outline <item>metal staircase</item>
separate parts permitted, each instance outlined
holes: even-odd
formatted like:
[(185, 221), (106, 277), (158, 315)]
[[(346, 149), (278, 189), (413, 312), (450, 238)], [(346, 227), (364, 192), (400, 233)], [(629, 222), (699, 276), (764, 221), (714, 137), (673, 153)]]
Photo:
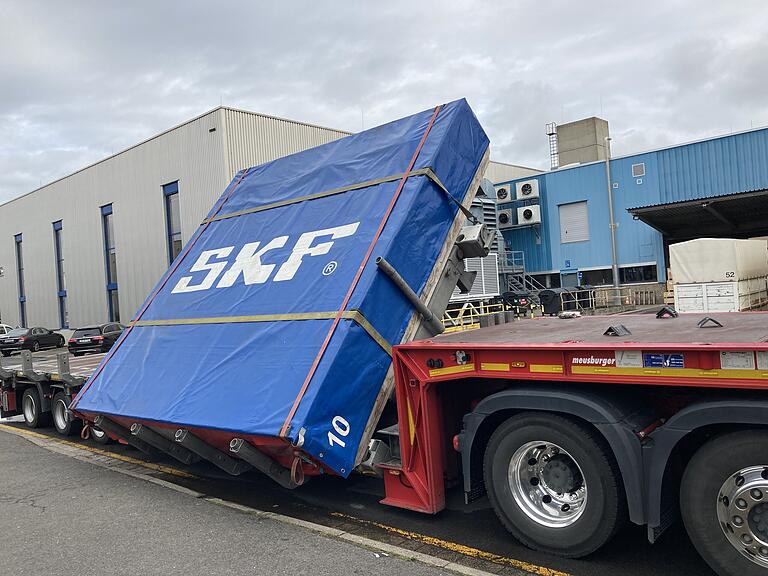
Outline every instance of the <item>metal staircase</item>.
[(535, 303), (539, 304), (538, 293), (546, 287), (527, 273), (525, 267), (525, 257), (523, 251), (512, 251), (506, 249), (505, 243), (502, 239), (499, 243), (499, 270), (505, 285), (509, 291), (522, 292), (528, 292), (531, 298)]

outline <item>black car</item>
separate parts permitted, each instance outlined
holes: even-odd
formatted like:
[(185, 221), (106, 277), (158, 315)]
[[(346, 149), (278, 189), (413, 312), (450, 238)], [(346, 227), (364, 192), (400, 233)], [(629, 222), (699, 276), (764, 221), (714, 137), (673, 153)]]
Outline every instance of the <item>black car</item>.
[(4, 356), (9, 356), (12, 352), (24, 349), (35, 352), (44, 348), (52, 348), (63, 347), (65, 343), (64, 337), (60, 334), (42, 327), (35, 327), (31, 328), (17, 328), (0, 337), (0, 352)]
[(107, 352), (121, 335), (124, 328), (124, 326), (118, 323), (108, 323), (102, 325), (85, 327), (76, 329), (68, 342), (69, 351), (75, 356), (80, 356), (88, 352)]

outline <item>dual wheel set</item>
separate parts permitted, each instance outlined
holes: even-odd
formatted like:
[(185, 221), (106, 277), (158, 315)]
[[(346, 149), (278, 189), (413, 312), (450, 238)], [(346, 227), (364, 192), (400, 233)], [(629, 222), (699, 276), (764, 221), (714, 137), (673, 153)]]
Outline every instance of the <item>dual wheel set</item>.
[[(52, 423), (58, 433), (64, 436), (78, 435), (82, 432), (84, 422), (80, 419), (73, 417), (68, 408), (72, 398), (62, 391), (55, 393), (51, 401), (51, 412), (43, 411), (41, 398), (37, 388), (30, 386), (25, 389), (22, 395), (22, 411), (26, 425), (31, 428), (47, 427)], [(108, 435), (94, 426), (89, 426), (90, 435), (96, 443), (106, 444), (111, 441)]]
[[(598, 432), (577, 421), (547, 413), (524, 413), (511, 418), (499, 426), (489, 440), (484, 457), (485, 484), (492, 505), (502, 523), (520, 542), (531, 548), (566, 557), (584, 557), (606, 544), (627, 520), (626, 501), (621, 476), (613, 453)], [(680, 510), (688, 535), (701, 556), (720, 576), (768, 576), (768, 430), (743, 430), (712, 437), (698, 449), (686, 466), (679, 488)]]

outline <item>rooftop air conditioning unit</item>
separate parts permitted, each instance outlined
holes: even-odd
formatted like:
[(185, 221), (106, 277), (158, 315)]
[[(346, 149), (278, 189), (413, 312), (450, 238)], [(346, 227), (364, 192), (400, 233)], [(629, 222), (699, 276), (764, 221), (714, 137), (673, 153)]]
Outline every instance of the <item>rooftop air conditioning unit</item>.
[(525, 181), (518, 182), (515, 184), (516, 194), (516, 200), (526, 200), (539, 198), (539, 183), (537, 179), (533, 179)]
[(510, 197), (510, 190), (508, 186), (503, 186), (496, 189), (496, 197), (499, 202), (508, 202), (512, 200)]
[(497, 216), (497, 223), (499, 229), (506, 229), (515, 226), (512, 209), (507, 209), (503, 210), (499, 210)]
[(537, 224), (541, 223), (541, 214), (539, 205), (531, 205), (517, 208), (518, 225)]

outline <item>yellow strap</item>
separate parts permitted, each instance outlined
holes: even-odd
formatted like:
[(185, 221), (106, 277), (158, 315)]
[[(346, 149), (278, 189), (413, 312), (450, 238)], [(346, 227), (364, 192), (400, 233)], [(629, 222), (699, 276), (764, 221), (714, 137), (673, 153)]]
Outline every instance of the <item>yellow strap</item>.
[[(132, 324), (137, 327), (150, 326), (199, 325), (206, 324), (218, 324), (291, 321), (332, 319), (339, 313), (334, 311), (320, 312), (273, 314), (243, 316), (233, 316), (175, 319), (140, 320)], [(360, 326), (391, 356), (393, 348), (359, 311), (355, 310), (342, 312), (342, 318), (356, 322)]]
[(371, 180), (300, 197), (283, 200), (230, 213), (218, 215), (212, 218), (204, 220), (202, 224), (259, 212), (293, 204), (327, 197), (350, 191), (366, 188), (389, 182), (400, 180), (405, 177), (420, 176), (425, 176), (432, 180), (436, 185), (447, 193), (446, 188), (434, 173), (431, 168), (427, 167), (411, 171), (408, 173), (402, 173), (377, 179)]

